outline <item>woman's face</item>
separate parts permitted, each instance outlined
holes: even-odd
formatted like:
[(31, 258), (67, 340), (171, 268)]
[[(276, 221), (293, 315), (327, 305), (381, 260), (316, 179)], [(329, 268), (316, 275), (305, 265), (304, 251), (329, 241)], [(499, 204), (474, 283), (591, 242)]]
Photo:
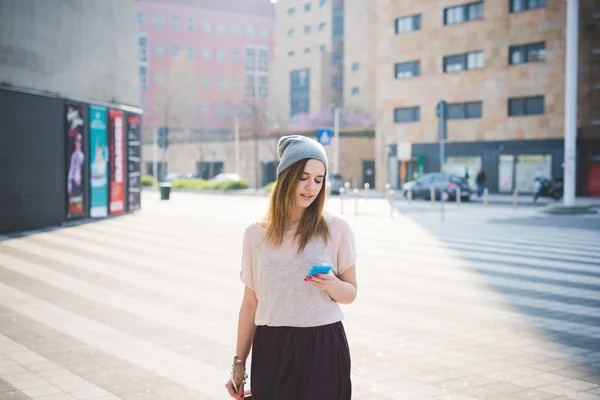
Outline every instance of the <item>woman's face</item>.
[(310, 206), (316, 198), (323, 186), (325, 175), (325, 165), (320, 161), (315, 159), (311, 159), (307, 161), (300, 179), (296, 188), (296, 202), (298, 206), (304, 209)]

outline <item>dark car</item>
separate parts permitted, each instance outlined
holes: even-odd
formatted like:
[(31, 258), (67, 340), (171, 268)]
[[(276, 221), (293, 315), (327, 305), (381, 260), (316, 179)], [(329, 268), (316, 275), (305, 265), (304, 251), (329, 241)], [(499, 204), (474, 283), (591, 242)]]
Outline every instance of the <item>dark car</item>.
[(461, 177), (454, 175), (450, 175), (438, 173), (429, 173), (417, 180), (408, 182), (402, 186), (402, 190), (405, 197), (408, 197), (408, 192), (412, 191), (412, 199), (416, 198), (431, 199), (431, 187), (433, 186), (435, 190), (435, 198), (440, 199), (443, 192), (447, 193), (449, 200), (456, 200), (457, 188), (460, 188), (460, 192), (461, 200), (470, 201), (471, 191), (468, 182)]
[(339, 174), (330, 174), (332, 175), (328, 175), (327, 180), (328, 180), (327, 185), (329, 186), (329, 190), (331, 194), (339, 195), (341, 190), (339, 189), (344, 188), (345, 182), (343, 176)]

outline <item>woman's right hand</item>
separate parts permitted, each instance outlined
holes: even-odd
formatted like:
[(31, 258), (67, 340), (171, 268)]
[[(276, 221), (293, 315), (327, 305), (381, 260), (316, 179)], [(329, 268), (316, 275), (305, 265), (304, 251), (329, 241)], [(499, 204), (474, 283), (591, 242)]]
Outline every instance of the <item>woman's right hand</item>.
[(244, 385), (242, 384), (241, 388), (240, 393), (236, 393), (233, 386), (231, 379), (230, 379), (226, 382), (225, 386), (227, 389), (230, 396), (235, 399), (242, 399), (244, 398), (246, 394), (251, 394), (249, 393), (245, 393), (244, 389)]

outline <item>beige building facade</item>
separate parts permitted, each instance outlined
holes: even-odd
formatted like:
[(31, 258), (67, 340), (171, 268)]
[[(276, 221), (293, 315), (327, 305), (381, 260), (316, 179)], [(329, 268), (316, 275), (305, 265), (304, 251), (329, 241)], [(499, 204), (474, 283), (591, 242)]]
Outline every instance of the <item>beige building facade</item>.
[[(379, 0), (377, 5), (376, 106), (377, 111), (376, 150), (377, 187), (381, 187), (388, 181), (395, 187), (426, 172), (440, 171), (437, 107), (440, 100), (449, 102), (448, 143), (444, 165), (445, 171), (462, 175), (468, 173), (473, 187), (475, 176), (480, 168), (485, 169), (491, 192), (530, 191), (535, 175), (562, 176), (564, 121), (566, 2), (557, 0), (463, 1), (456, 0), (392, 1)], [(600, 56), (593, 56), (600, 37), (598, 26), (600, 3), (592, 0), (581, 0), (579, 100), (579, 125), (581, 138), (599, 137), (597, 122), (600, 118), (599, 100)], [(588, 154), (583, 150), (580, 157), (579, 192), (585, 191), (590, 172), (586, 169), (600, 151), (596, 142), (581, 142), (580, 147), (593, 150)]]

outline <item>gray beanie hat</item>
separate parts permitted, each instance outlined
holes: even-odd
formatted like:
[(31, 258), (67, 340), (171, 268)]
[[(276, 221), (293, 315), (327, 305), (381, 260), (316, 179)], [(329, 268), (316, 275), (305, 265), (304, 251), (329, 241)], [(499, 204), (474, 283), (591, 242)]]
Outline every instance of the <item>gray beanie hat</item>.
[(280, 173), (298, 161), (305, 159), (316, 159), (321, 161), (325, 167), (325, 171), (327, 171), (328, 163), (327, 155), (323, 146), (315, 140), (301, 135), (291, 135), (289, 136), (284, 136), (279, 139), (277, 147), (277, 152), (280, 159), (280, 163), (277, 169), (277, 176), (279, 177)]

